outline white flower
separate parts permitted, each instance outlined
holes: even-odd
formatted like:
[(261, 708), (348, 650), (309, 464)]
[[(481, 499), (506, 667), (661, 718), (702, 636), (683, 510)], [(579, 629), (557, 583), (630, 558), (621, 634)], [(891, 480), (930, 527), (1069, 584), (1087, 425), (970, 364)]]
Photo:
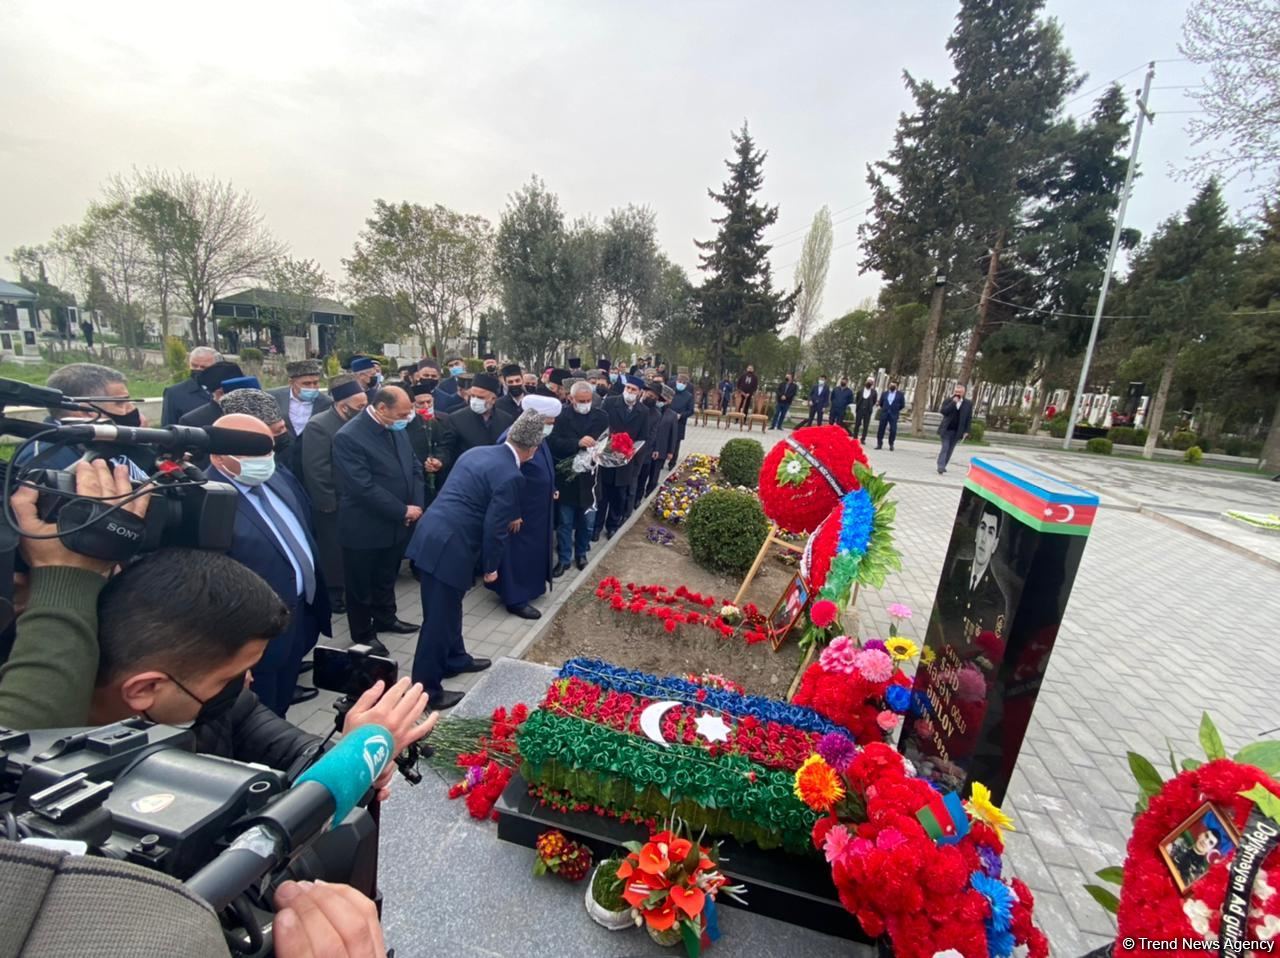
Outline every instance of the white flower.
[(1255, 933), (1259, 941), (1270, 941), (1280, 935), (1280, 917), (1273, 915), (1267, 915), (1263, 921), (1256, 928)]
[(786, 463), (785, 470), (792, 475), (799, 475), (802, 471), (802, 465), (799, 459), (792, 459)]
[(720, 608), (720, 616), (727, 619), (739, 615), (739, 608), (731, 604), (726, 604)]
[(1207, 935), (1210, 930), (1210, 917), (1215, 913), (1209, 906), (1199, 899), (1186, 899), (1183, 904), (1184, 913), (1190, 922), (1196, 934)]
[(955, 949), (947, 949), (934, 953), (933, 958), (964, 958), (961, 952)]
[(1259, 875), (1253, 889), (1252, 897), (1259, 902), (1265, 903), (1277, 890), (1267, 881), (1271, 876), (1269, 872), (1262, 871)]

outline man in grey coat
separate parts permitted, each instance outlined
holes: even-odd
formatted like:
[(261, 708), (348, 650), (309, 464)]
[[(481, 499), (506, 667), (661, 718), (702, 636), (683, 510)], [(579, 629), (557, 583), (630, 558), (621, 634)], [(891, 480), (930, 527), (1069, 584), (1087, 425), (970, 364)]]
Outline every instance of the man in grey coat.
[(351, 375), (341, 375), (330, 381), (330, 407), (310, 420), (302, 436), (300, 458), (303, 484), (311, 500), (313, 524), (322, 572), (329, 591), (331, 610), (338, 614), (346, 613), (343, 553), (338, 528), (338, 499), (333, 466), (333, 438), (346, 422), (361, 412), (367, 403), (366, 393)]

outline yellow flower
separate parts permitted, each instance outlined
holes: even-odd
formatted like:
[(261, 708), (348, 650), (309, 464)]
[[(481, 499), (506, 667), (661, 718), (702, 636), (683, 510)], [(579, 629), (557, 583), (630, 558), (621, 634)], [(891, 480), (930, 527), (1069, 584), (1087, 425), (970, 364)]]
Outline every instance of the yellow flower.
[(1015, 830), (1012, 819), (991, 802), (991, 791), (979, 781), (972, 782), (971, 798), (965, 804), (970, 815), (984, 822), (993, 828), (999, 836), (1002, 829)]
[(918, 647), (911, 639), (901, 636), (894, 636), (885, 640), (885, 646), (892, 658), (898, 661), (913, 659), (920, 651)]
[(936, 660), (936, 652), (930, 647), (926, 646), (922, 652), (922, 660), (924, 664), (930, 665)]

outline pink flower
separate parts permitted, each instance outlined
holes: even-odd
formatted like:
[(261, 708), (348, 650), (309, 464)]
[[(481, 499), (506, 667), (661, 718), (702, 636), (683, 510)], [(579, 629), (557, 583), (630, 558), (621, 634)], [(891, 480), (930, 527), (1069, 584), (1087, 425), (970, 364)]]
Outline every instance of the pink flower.
[(981, 672), (976, 666), (969, 664), (959, 670), (957, 677), (958, 688), (957, 693), (960, 699), (968, 701), (976, 701), (985, 700), (987, 693), (987, 686), (986, 681)]
[(868, 840), (861, 837), (857, 837), (849, 844), (849, 855), (852, 857), (860, 857), (874, 850), (874, 845)]
[(864, 649), (857, 652), (853, 659), (853, 665), (867, 681), (877, 683), (889, 681), (894, 671), (891, 657), (886, 652), (872, 649)]
[[(820, 656), (820, 666), (825, 672), (851, 674), (857, 669), (856, 662), (857, 656), (862, 654), (848, 636), (838, 636), (823, 650)], [(890, 657), (885, 655), (886, 661)]]
[(889, 827), (884, 829), (877, 835), (875, 844), (877, 849), (883, 851), (889, 851), (907, 842), (906, 837), (897, 828)]
[(887, 607), (887, 611), (890, 617), (896, 620), (909, 620), (912, 616), (912, 610), (907, 606), (901, 603), (892, 603)]
[(897, 726), (900, 716), (896, 713), (889, 710), (883, 710), (877, 714), (877, 723), (881, 729), (887, 732), (892, 730)]
[(850, 853), (851, 836), (847, 828), (843, 825), (838, 825), (829, 830), (823, 846), (826, 860), (830, 865), (847, 858)]

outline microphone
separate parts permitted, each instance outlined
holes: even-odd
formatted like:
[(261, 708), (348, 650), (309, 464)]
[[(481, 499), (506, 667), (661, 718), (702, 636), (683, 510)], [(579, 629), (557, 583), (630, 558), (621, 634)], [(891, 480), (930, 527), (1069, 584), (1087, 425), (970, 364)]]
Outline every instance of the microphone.
[(219, 912), (300, 852), (319, 835), (342, 822), (394, 758), (394, 741), (390, 731), (379, 725), (365, 725), (348, 734), (297, 779), (289, 789), (247, 822), (251, 826), (234, 840), (228, 848), (186, 881), (187, 887)]
[(188, 451), (204, 454), (219, 455), (266, 456), (274, 451), (273, 437), (214, 425), (206, 428), (176, 425), (159, 428), (133, 427), (87, 422), (59, 426), (46, 437), (46, 441), (68, 440), (81, 443), (100, 442), (153, 446), (163, 451), (178, 453)]

